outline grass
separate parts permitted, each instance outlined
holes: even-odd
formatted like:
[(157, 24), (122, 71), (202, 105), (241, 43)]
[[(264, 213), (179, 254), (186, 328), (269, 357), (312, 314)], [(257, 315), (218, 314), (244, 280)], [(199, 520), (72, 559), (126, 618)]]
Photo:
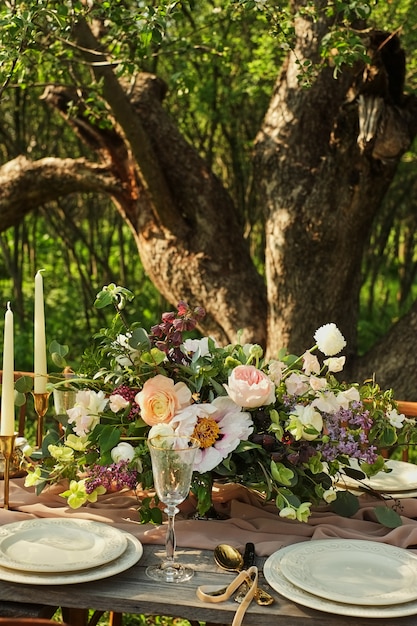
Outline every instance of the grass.
[[(165, 616), (160, 616), (137, 614), (129, 614), (125, 613), (122, 619), (123, 626), (190, 626), (190, 621), (180, 618), (176, 618)], [(97, 621), (97, 626), (109, 626), (109, 613), (107, 612)], [(62, 622), (62, 616), (61, 611), (59, 608), (53, 617), (53, 621)], [(93, 618), (94, 622), (94, 611), (89, 611), (89, 621)], [(200, 626), (204, 626), (204, 622), (199, 622)]]

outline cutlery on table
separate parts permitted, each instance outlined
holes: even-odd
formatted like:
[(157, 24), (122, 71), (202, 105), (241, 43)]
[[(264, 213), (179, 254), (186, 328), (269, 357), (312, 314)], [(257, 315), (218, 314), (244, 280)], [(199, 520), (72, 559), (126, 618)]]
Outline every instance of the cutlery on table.
[[(214, 558), (218, 566), (227, 571), (241, 572), (244, 568), (244, 559), (239, 551), (235, 548), (227, 544), (219, 544), (214, 550)], [(265, 590), (257, 587), (254, 599), (258, 605), (266, 606), (270, 605), (274, 602), (274, 598)], [(250, 543), (246, 544), (245, 553), (247, 561), (251, 560), (254, 561), (255, 555), (254, 545)], [(247, 590), (243, 588), (241, 593), (237, 595), (236, 600), (240, 602)]]

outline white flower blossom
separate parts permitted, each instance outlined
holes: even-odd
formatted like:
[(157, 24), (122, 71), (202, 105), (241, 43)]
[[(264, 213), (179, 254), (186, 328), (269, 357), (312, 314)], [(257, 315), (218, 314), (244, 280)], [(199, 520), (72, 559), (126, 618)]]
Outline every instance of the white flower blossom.
[(201, 357), (209, 356), (210, 352), (208, 343), (209, 339), (208, 337), (204, 337), (200, 339), (186, 339), (182, 345), (186, 353), (195, 353), (199, 351)]
[(332, 357), (323, 361), (324, 365), (327, 366), (329, 372), (340, 372), (343, 370), (345, 363), (346, 359), (345, 355), (341, 357)]
[(288, 394), (296, 396), (300, 396), (307, 392), (309, 388), (309, 384), (307, 375), (302, 374), (292, 373), (285, 381), (285, 383)]
[(100, 420), (100, 416), (108, 402), (103, 391), (96, 392), (91, 389), (77, 391), (75, 404), (73, 408), (67, 410), (69, 424), (74, 424), (74, 432), (79, 436), (83, 436), (92, 431)]
[(135, 455), (135, 450), (133, 446), (127, 442), (121, 442), (111, 450), (111, 457), (114, 463), (118, 463), (122, 461), (126, 461), (128, 462), (132, 461)]
[(313, 391), (321, 391), (325, 390), (328, 385), (326, 378), (323, 378), (315, 376), (310, 376), (309, 382), (310, 386)]
[(303, 360), (303, 364), (302, 369), (308, 377), (310, 374), (319, 374), (321, 367), (318, 358), (309, 351), (307, 351), (302, 356)]
[[(289, 421), (287, 427), (288, 431), (293, 435), (296, 440), (305, 439), (303, 440), (311, 441), (317, 438), (323, 429), (323, 419), (320, 413), (311, 405), (304, 406), (304, 405), (297, 404), (292, 412), (291, 412)], [(317, 433), (309, 433), (305, 431), (313, 428)]]
[(320, 327), (315, 333), (314, 338), (320, 351), (327, 356), (333, 356), (337, 354), (347, 345), (344, 337), (340, 331), (334, 323), (330, 323)]
[(268, 365), (268, 376), (274, 383), (277, 387), (279, 385), (282, 379), (282, 375), (285, 368), (286, 368), (285, 364), (281, 361), (275, 360), (271, 360)]
[(389, 412), (387, 416), (390, 424), (395, 428), (401, 429), (403, 425), (403, 423), (405, 419), (405, 415), (403, 414), (398, 414), (397, 410), (395, 409), (394, 409)]
[(122, 356), (120, 355), (116, 356), (116, 360), (119, 365), (123, 367), (128, 367), (132, 365), (140, 364), (140, 353), (129, 345), (129, 340), (131, 336), (128, 332), (127, 336), (122, 334), (118, 335), (116, 339), (116, 343), (120, 345), (124, 350), (127, 356)]
[(129, 401), (125, 399), (122, 395), (118, 394), (112, 394), (109, 399), (109, 406), (112, 412), (116, 413), (121, 410), (126, 408), (129, 404)]
[(335, 490), (331, 488), (326, 490), (325, 490), (322, 497), (323, 499), (326, 503), (330, 503), (336, 500), (337, 498), (337, 494)]
[(283, 508), (279, 511), (279, 516), (283, 518), (294, 520), (297, 518), (296, 511), (293, 507), (288, 506)]

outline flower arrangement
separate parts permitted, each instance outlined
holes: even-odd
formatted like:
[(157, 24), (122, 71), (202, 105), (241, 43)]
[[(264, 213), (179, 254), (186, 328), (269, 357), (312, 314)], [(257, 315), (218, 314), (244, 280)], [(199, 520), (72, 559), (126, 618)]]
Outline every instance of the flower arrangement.
[[(77, 390), (75, 405), (57, 417), (63, 428), (50, 430), (44, 438), (41, 459), (30, 464), (25, 484), (41, 491), (46, 485), (66, 479), (69, 486), (61, 493), (74, 509), (112, 489), (133, 488), (139, 483), (143, 490), (152, 490), (153, 480), (147, 438), (162, 435), (193, 435), (199, 442), (194, 468), (192, 488), (200, 515), (210, 509), (212, 484), (216, 481), (238, 482), (260, 493), (267, 499), (275, 501), (279, 516), (306, 522), (313, 506), (325, 502), (341, 515), (352, 515), (358, 508), (357, 497), (335, 486), (342, 473), (358, 478), (386, 470), (381, 450), (409, 442), (415, 435), (414, 421), (399, 414), (391, 390), (383, 391), (372, 379), (362, 384), (348, 384), (340, 380), (346, 357), (338, 356), (347, 343), (334, 323), (327, 324), (315, 331), (314, 345), (298, 357), (283, 350), (273, 359), (265, 360), (261, 346), (255, 344), (218, 346), (211, 337), (193, 338), (198, 324), (205, 314), (201, 307), (192, 308), (180, 301), (176, 311), (163, 314), (161, 322), (147, 331), (136, 323), (128, 325), (122, 311), (134, 295), (125, 288), (112, 284), (103, 288), (96, 298), (95, 307), (114, 305), (116, 312), (112, 325), (94, 336), (95, 345), (83, 355), (82, 374), (55, 384), (55, 388), (67, 389), (69, 384)], [(160, 510), (152, 505), (151, 496), (141, 503), (142, 521), (160, 521)], [(394, 525), (391, 508), (379, 507), (381, 519), (388, 525)], [(349, 465), (352, 458), (359, 463), (359, 470)], [(326, 356), (321, 364), (316, 352)]]

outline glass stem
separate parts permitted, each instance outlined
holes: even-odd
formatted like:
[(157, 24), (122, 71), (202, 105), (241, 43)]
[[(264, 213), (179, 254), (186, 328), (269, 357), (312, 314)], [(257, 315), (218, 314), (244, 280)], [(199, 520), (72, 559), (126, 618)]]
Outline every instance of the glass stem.
[(168, 521), (165, 544), (166, 550), (166, 566), (173, 566), (175, 554), (176, 544), (175, 532), (174, 525), (174, 520), (176, 513), (180, 510), (174, 506), (168, 506), (165, 510), (168, 517)]

